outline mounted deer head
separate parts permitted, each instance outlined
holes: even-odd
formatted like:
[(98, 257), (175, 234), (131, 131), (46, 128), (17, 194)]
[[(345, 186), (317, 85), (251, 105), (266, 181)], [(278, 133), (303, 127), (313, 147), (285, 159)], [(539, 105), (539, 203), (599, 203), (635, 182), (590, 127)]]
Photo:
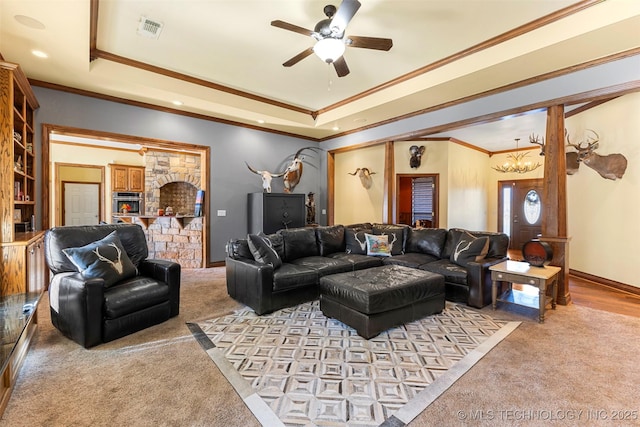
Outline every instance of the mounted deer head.
[(371, 175), (375, 174), (375, 172), (370, 172), (368, 168), (357, 168), (355, 172), (353, 173), (349, 173), (350, 175), (355, 176), (357, 175), (360, 179), (362, 185), (365, 189), (369, 189), (370, 188), (372, 184), (372, 180)]
[(599, 147), (599, 136), (594, 130), (587, 130), (592, 134), (587, 137), (587, 140), (576, 144), (571, 143), (569, 137), (568, 133), (566, 133), (567, 145), (576, 149), (577, 151), (575, 155), (578, 163), (582, 163), (598, 172), (603, 178), (612, 180), (621, 179), (626, 171), (627, 164), (627, 160), (622, 154), (616, 153), (604, 156), (598, 154), (594, 151)]
[(421, 158), (425, 151), (425, 146), (421, 146), (419, 147), (416, 145), (412, 145), (409, 149), (411, 155), (410, 160), (410, 167), (413, 168), (418, 168), (421, 164)]
[(545, 154), (545, 143), (544, 138), (542, 138), (536, 135), (532, 134), (529, 137), (529, 142), (533, 144), (536, 144), (541, 146), (541, 150), (539, 154), (540, 156), (544, 156)]
[(245, 163), (249, 170), (254, 173), (261, 176), (262, 180), (263, 190), (264, 192), (271, 193), (271, 183), (273, 177), (279, 177), (284, 175), (284, 173), (275, 174), (267, 171), (262, 171), (256, 170), (250, 166), (246, 161)]

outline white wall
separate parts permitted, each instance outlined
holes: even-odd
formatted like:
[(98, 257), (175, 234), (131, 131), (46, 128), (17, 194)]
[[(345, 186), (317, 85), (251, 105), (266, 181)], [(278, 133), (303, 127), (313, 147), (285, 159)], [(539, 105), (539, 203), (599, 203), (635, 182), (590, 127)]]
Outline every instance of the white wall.
[(621, 153), (628, 159), (628, 166), (622, 179), (614, 181), (602, 178), (598, 173), (582, 164), (576, 174), (567, 177), (568, 199), (568, 226), (570, 239), (569, 268), (593, 275), (640, 287), (640, 267), (638, 263), (638, 245), (640, 235), (640, 93), (633, 93), (605, 103), (566, 120), (566, 126), (573, 143), (578, 142), (586, 129), (595, 130), (600, 138), (598, 154)]

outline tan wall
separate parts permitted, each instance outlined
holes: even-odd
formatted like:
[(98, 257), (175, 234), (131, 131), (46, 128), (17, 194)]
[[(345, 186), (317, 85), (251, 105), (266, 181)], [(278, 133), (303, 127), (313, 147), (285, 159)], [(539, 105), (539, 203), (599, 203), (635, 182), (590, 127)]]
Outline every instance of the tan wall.
[[(382, 145), (335, 154), (335, 191), (334, 224), (349, 224), (363, 222), (382, 222), (383, 214), (383, 194), (385, 149)], [(358, 176), (350, 176), (357, 168), (367, 167), (371, 171), (376, 173), (372, 177), (372, 185), (370, 189), (364, 189)]]
[(627, 170), (622, 179), (614, 181), (602, 178), (598, 173), (582, 164), (576, 174), (567, 177), (568, 199), (568, 226), (571, 239), (569, 264), (572, 269), (639, 287), (638, 244), (640, 240), (640, 120), (640, 93), (634, 93), (605, 103), (568, 119), (565, 123), (573, 143), (577, 142), (587, 128), (596, 131), (600, 137), (598, 154), (622, 153), (628, 160)]
[[(394, 144), (394, 169), (397, 174), (438, 174), (439, 184), (439, 198), (438, 202), (439, 212), (439, 228), (447, 228), (448, 218), (448, 173), (449, 141), (401, 141)], [(411, 145), (425, 146), (425, 152), (422, 157), (422, 161), (420, 167), (415, 169), (411, 168), (409, 164), (410, 155), (409, 148)]]
[(448, 202), (449, 206), (447, 228), (457, 227), (472, 230), (485, 230), (487, 226), (488, 207), (488, 157), (485, 153), (465, 147), (455, 143), (449, 143), (448, 172), (449, 177), (448, 194)]

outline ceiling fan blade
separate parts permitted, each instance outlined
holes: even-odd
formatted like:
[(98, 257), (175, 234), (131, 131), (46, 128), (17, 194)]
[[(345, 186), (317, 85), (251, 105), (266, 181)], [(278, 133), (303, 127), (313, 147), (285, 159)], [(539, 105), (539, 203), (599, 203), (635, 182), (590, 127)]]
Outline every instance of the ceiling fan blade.
[(334, 67), (338, 76), (343, 77), (349, 74), (351, 72), (350, 71), (344, 58), (344, 56), (342, 56), (333, 62)]
[(353, 36), (349, 36), (346, 43), (347, 46), (359, 48), (373, 49), (386, 51), (390, 50), (393, 45), (393, 41), (391, 39), (383, 38), (371, 37)]
[(275, 20), (271, 22), (272, 26), (287, 30), (305, 35), (310, 36), (312, 36), (313, 32), (313, 31), (304, 28), (296, 25), (292, 24), (279, 20)]
[(290, 67), (294, 65), (300, 61), (313, 53), (313, 49), (314, 48), (310, 47), (287, 61), (283, 64), (283, 66), (288, 67)]
[(339, 35), (343, 33), (349, 23), (360, 7), (361, 3), (357, 0), (343, 0), (337, 11), (333, 17), (331, 21), (330, 28), (333, 34)]

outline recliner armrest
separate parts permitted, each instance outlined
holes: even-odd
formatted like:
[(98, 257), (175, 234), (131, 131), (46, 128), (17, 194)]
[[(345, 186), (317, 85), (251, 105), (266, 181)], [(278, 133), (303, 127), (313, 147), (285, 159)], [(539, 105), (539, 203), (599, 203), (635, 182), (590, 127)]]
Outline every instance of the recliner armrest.
[(104, 283), (103, 279), (84, 279), (79, 272), (71, 275), (64, 275), (56, 279), (57, 283), (49, 288), (50, 298), (50, 304), (52, 312), (52, 322), (64, 335), (87, 348), (97, 345), (102, 343), (103, 305)]
[(181, 267), (178, 263), (166, 260), (152, 259), (147, 259), (140, 262), (138, 269), (141, 276), (149, 277), (165, 283), (169, 286), (171, 317), (173, 317), (179, 314), (180, 290), (180, 281)]

